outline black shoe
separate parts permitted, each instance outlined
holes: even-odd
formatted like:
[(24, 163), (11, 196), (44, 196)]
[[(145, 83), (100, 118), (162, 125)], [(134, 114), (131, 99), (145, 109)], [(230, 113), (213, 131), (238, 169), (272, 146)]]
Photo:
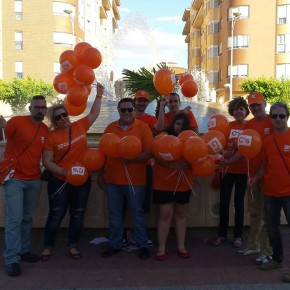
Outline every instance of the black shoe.
[(38, 255), (30, 253), (31, 252), (27, 252), (27, 253), (20, 255), (22, 261), (32, 263), (37, 262), (41, 259), (40, 258)]
[(139, 258), (143, 260), (148, 259), (150, 256), (149, 251), (147, 247), (143, 247), (139, 249), (138, 252)]
[(111, 246), (101, 254), (102, 259), (103, 258), (109, 258), (116, 254), (117, 253), (121, 252), (123, 250), (115, 248), (114, 248)]
[(19, 264), (17, 263), (14, 263), (6, 265), (6, 272), (8, 276), (19, 276), (21, 274), (21, 270)]

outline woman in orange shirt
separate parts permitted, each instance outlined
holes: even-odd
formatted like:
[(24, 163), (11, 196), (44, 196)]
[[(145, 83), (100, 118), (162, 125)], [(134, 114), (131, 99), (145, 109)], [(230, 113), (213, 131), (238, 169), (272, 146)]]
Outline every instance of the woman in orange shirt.
[[(211, 245), (217, 246), (226, 241), (227, 237), (229, 218), (229, 210), (232, 190), (235, 186), (234, 204), (235, 212), (235, 219), (234, 236), (233, 247), (242, 247), (242, 233), (244, 218), (244, 200), (247, 184), (247, 166), (246, 159), (242, 158), (238, 162), (223, 168), (223, 173), (220, 178), (220, 209), (219, 207), (220, 219), (218, 237), (211, 241)], [(240, 133), (247, 128), (245, 119), (249, 114), (248, 103), (241, 97), (233, 99), (229, 104), (228, 109), (229, 114), (235, 118), (235, 121), (230, 122), (230, 132), (225, 149), (224, 158), (229, 158), (237, 152), (237, 140)]]
[[(185, 247), (186, 222), (185, 211), (185, 204), (189, 203), (191, 190), (191, 186), (193, 179), (192, 169), (189, 163), (182, 159), (174, 162), (167, 162), (156, 159), (155, 165), (153, 167), (153, 202), (159, 206), (158, 223), (157, 227), (158, 239), (158, 250), (155, 258), (159, 261), (163, 261), (167, 259), (166, 251), (166, 242), (172, 219), (174, 219), (176, 236), (177, 236), (177, 247), (178, 253), (181, 258), (189, 258), (189, 253)], [(190, 129), (190, 121), (188, 115), (183, 113), (178, 113), (174, 118), (172, 125), (165, 131), (170, 135), (178, 136), (180, 132)], [(179, 175), (183, 173), (183, 177)]]
[(41, 255), (41, 259), (45, 261), (50, 259), (56, 235), (62, 221), (68, 209), (70, 215), (68, 245), (68, 252), (71, 257), (76, 260), (81, 258), (81, 253), (78, 247), (78, 242), (83, 224), (84, 216), (91, 185), (91, 181), (90, 176), (83, 185), (78, 186), (74, 186), (66, 182), (66, 171), (78, 162), (81, 163), (88, 148), (86, 136), (87, 131), (97, 118), (100, 112), (101, 100), (104, 88), (101, 84), (97, 84), (96, 89), (97, 90), (94, 102), (88, 115), (74, 122), (71, 122), (64, 104), (56, 104), (49, 108), (49, 118), (52, 129), (49, 133), (45, 145), (43, 155), (43, 163), (46, 168), (51, 171), (52, 175), (48, 180), (47, 189), (49, 201), (49, 212), (46, 223), (44, 241), (44, 249)]

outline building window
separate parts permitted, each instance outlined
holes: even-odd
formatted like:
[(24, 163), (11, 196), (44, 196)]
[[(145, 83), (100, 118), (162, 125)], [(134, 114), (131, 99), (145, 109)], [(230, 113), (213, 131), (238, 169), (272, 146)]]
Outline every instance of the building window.
[(58, 62), (54, 62), (53, 65), (54, 76), (58, 75), (61, 71), (60, 70), (60, 63)]
[(279, 5), (278, 8), (278, 13), (277, 24), (283, 24), (290, 23), (290, 5)]
[(53, 33), (53, 40), (54, 44), (65, 45), (72, 46), (73, 44), (73, 35), (68, 33), (54, 32)]
[(21, 79), (23, 78), (23, 62), (15, 62), (15, 72), (16, 78)]
[(283, 78), (285, 78), (290, 79), (290, 63), (285, 63), (287, 64), (278, 64), (276, 67), (276, 76), (278, 79)]
[(215, 70), (211, 70), (213, 71), (209, 71), (209, 83), (218, 83), (219, 79), (219, 72)]
[(279, 34), (281, 35), (277, 35), (277, 53), (289, 53), (290, 51), (290, 34)]
[(53, 13), (54, 15), (67, 16), (68, 14), (63, 11), (66, 10), (72, 11), (72, 14), (75, 15), (75, 7), (72, 5), (67, 3), (59, 2), (55, 2), (54, 0), (53, 5)]
[(18, 50), (22, 50), (23, 48), (23, 32), (21, 31), (15, 31), (15, 49)]
[(245, 18), (249, 18), (249, 6), (238, 6), (236, 7), (230, 8), (228, 11), (228, 20), (231, 20), (233, 15), (233, 13), (238, 12), (242, 13), (241, 14), (239, 17), (239, 19)]
[[(233, 48), (245, 48), (249, 47), (249, 35), (237, 35), (233, 37)], [(231, 37), (228, 37), (228, 49), (230, 49), (232, 44)]]
[(219, 54), (219, 46), (217, 45), (211, 45), (213, 46), (209, 46), (208, 49), (208, 57), (211, 58), (217, 58)]
[(22, 15), (23, 11), (22, 4), (22, 0), (15, 0), (14, 3), (15, 21), (16, 20), (22, 20)]
[(210, 0), (210, 8), (214, 8), (219, 6), (219, 0)]
[(199, 57), (200, 55), (200, 47), (196, 47), (192, 49), (192, 53), (193, 57)]
[[(232, 68), (232, 76), (235, 77), (248, 77), (248, 65), (233, 65)], [(230, 65), (228, 65), (227, 70), (228, 78), (230, 75)]]
[(209, 34), (214, 34), (219, 32), (219, 22), (217, 21), (212, 21), (214, 22), (210, 22), (208, 26), (208, 30)]

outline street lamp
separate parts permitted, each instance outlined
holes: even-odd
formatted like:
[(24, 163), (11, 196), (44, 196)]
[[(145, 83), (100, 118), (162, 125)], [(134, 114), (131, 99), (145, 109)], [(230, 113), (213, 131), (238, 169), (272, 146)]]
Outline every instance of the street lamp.
[(232, 13), (231, 24), (231, 40), (230, 57), (230, 87), (229, 85), (230, 93), (229, 100), (231, 101), (233, 97), (233, 76), (232, 72), (233, 62), (233, 48), (234, 40), (233, 42), (234, 32), (234, 26), (236, 22), (236, 20), (240, 17), (241, 13), (237, 11)]
[(71, 24), (72, 28), (72, 32), (73, 38), (72, 46), (74, 47), (75, 43), (75, 39), (74, 26), (74, 15), (72, 10), (68, 10), (66, 9), (62, 11), (67, 14), (68, 14)]

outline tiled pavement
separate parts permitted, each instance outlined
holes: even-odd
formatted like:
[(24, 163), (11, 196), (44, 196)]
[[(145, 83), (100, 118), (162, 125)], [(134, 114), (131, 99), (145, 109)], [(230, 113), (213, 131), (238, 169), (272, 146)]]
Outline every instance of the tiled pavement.
[[(8, 277), (4, 272), (4, 264), (2, 259), (0, 274), (0, 289), (128, 289), (187, 289), (290, 289), (290, 284), (281, 282), (283, 273), (290, 272), (290, 229), (283, 225), (282, 229), (285, 255), (284, 268), (270, 271), (260, 271), (254, 263), (256, 256), (241, 257), (236, 255), (237, 250), (232, 247), (230, 242), (214, 247), (207, 245), (206, 240), (215, 236), (216, 228), (194, 228), (188, 229), (187, 238), (187, 246), (191, 253), (190, 259), (182, 259), (178, 257), (175, 246), (175, 239), (173, 231), (169, 236), (167, 253), (169, 257), (168, 261), (158, 262), (153, 258), (156, 251), (156, 229), (150, 230), (150, 236), (155, 244), (150, 249), (152, 258), (144, 261), (139, 259), (135, 252), (122, 252), (111, 258), (107, 259), (100, 258), (100, 254), (106, 245), (95, 245), (88, 243), (94, 238), (107, 235), (107, 230), (93, 229), (84, 229), (80, 246), (83, 256), (81, 260), (77, 261), (72, 260), (67, 253), (66, 245), (67, 237), (67, 230), (63, 229), (59, 232), (52, 258), (48, 261), (31, 264), (27, 263), (21, 263), (22, 275), (18, 277)], [(43, 236), (43, 229), (33, 229), (33, 252), (40, 253), (42, 248)], [(0, 228), (0, 251), (4, 250), (4, 230)]]

